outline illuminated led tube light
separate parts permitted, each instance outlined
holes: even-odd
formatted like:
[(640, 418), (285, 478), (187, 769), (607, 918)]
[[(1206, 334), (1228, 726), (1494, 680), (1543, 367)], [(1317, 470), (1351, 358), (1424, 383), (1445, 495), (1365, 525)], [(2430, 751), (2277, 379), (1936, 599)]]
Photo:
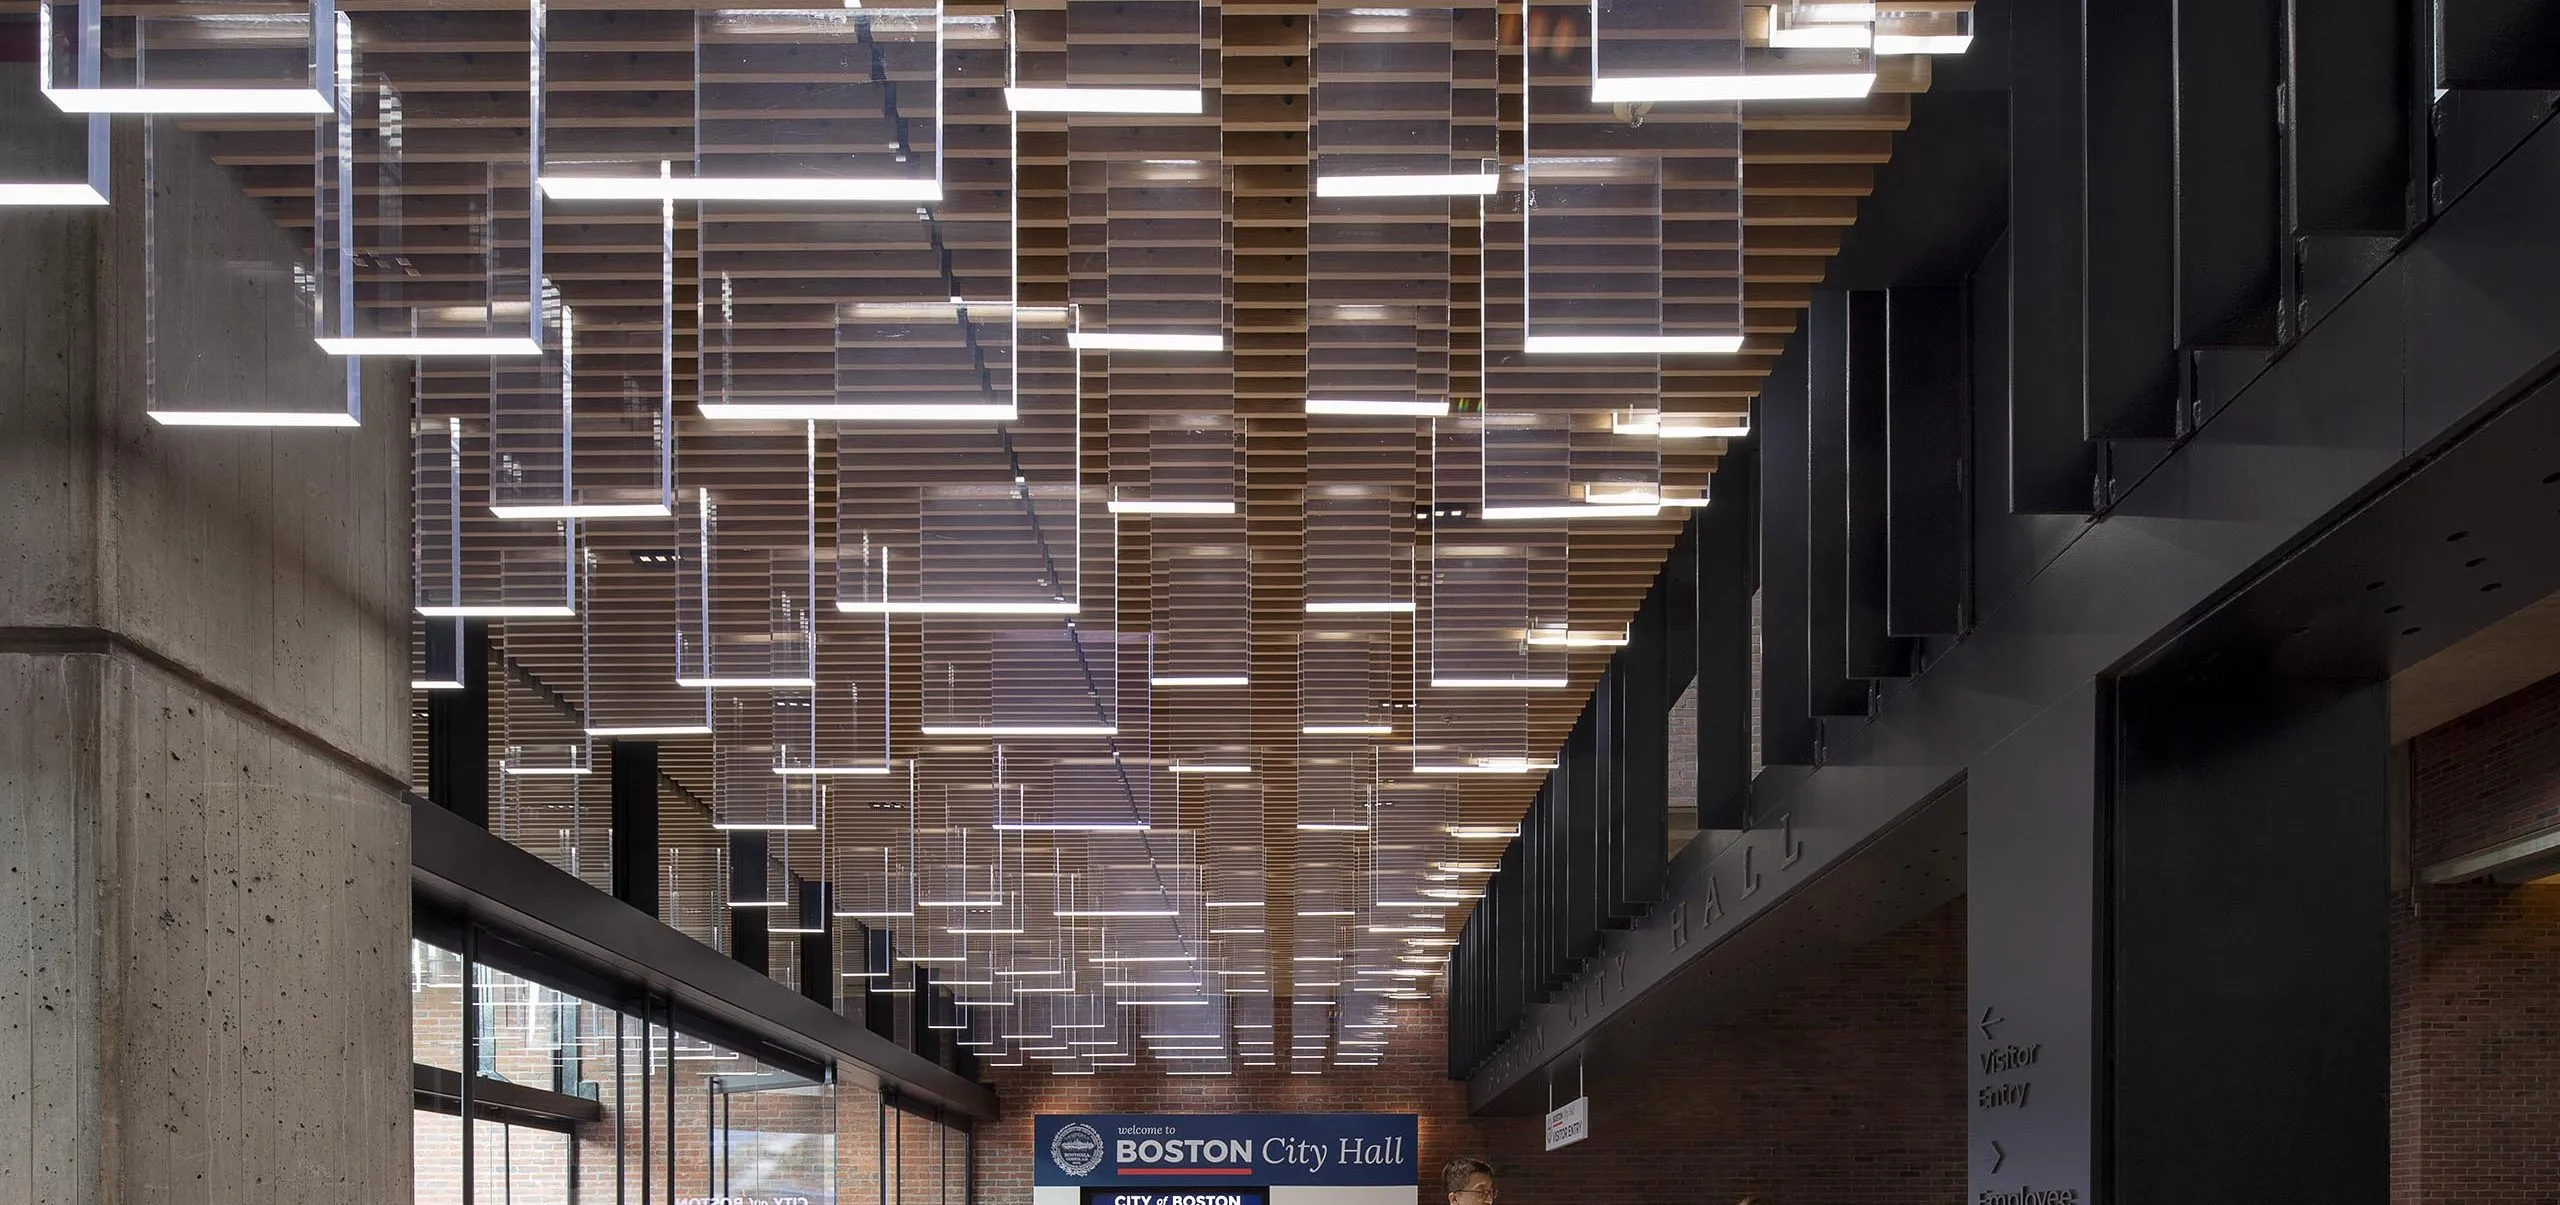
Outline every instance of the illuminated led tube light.
[(1445, 417), (1451, 412), (1447, 400), (1393, 400), (1329, 399), (1309, 398), (1306, 403), (1305, 413), (1312, 415), (1379, 417)]
[(1204, 96), (1202, 89), (1170, 89), (1074, 87), (1033, 87), (1011, 86), (1004, 90), (1008, 108), (1016, 113), (1163, 115), (1197, 115), (1203, 112)]
[(538, 181), (545, 197), (558, 200), (763, 201), (881, 201), (936, 202), (943, 200), (943, 187), (935, 180), (723, 177), (606, 177), (544, 176)]
[(1602, 78), (1594, 81), (1590, 100), (1596, 105), (1656, 102), (1734, 102), (1862, 98), (1870, 94), (1878, 77), (1872, 72), (1858, 73), (1771, 73), (1765, 74)]
[(1304, 604), (1305, 612), (1311, 614), (1379, 614), (1414, 613), (1417, 605), (1413, 600), (1389, 600), (1350, 600), (1310, 601)]
[(1019, 416), (1013, 404), (852, 404), (827, 402), (823, 403), (731, 403), (697, 404), (700, 415), (707, 420), (802, 421), (827, 421), (859, 423), (865, 421), (1013, 421)]
[(869, 601), (839, 599), (835, 605), (840, 612), (860, 614), (967, 615), (1045, 615), (1074, 616), (1079, 612), (1075, 602), (946, 600)]
[(1499, 188), (1499, 176), (1485, 173), (1442, 174), (1318, 176), (1316, 180), (1317, 196), (1321, 198), (1372, 198), (1493, 195)]
[(1490, 521), (1521, 521), (1652, 518), (1659, 514), (1662, 506), (1658, 500), (1650, 503), (1592, 503), (1557, 505), (1487, 506), (1481, 512), (1481, 518)]
[(1743, 336), (1737, 334), (1705, 336), (1526, 336), (1522, 351), (1534, 355), (1630, 354), (1645, 355), (1732, 354), (1742, 350)]
[(356, 416), (340, 412), (238, 411), (200, 411), (150, 410), (145, 413), (154, 421), (165, 426), (194, 426), (304, 428), (348, 428), (362, 425)]
[(1069, 333), (1069, 347), (1084, 351), (1129, 351), (1216, 352), (1226, 350), (1226, 340), (1224, 334), (1202, 334), (1123, 332), (1093, 332), (1078, 330)]
[(1157, 515), (1232, 515), (1236, 513), (1236, 504), (1231, 500), (1135, 500), (1113, 499), (1107, 503), (1108, 512), (1116, 514)]
[(419, 357), (444, 356), (479, 357), (538, 357), (544, 353), (540, 342), (530, 337), (494, 336), (431, 336), (411, 337), (389, 336), (385, 337), (325, 337), (315, 340), (322, 350), (331, 355), (364, 357), (370, 356)]

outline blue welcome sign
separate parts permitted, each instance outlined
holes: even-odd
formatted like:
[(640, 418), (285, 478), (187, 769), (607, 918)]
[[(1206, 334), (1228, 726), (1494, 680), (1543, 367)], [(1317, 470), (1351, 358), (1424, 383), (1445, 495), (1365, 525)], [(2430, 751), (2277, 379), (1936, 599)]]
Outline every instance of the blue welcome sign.
[[(1174, 1196), (1196, 1196), (1217, 1186), (1412, 1187), (1418, 1184), (1417, 1117), (1411, 1114), (1234, 1114), (1226, 1115), (1042, 1115), (1035, 1118), (1035, 1187), (1153, 1189)], [(1185, 1205), (1169, 1200), (1147, 1205)]]

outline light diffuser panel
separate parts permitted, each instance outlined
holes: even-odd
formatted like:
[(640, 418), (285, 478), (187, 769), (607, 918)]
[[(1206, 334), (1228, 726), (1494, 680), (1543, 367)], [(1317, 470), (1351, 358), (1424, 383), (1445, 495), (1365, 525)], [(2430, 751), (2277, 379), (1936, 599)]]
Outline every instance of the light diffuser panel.
[(220, 0), (156, 0), (108, 6), (97, 0), (42, 0), (38, 5), (38, 75), (44, 93), (62, 113), (201, 115), (321, 115), (330, 112), (338, 85), (339, 49), (347, 35), (331, 0), (314, 0), (285, 7)]
[(1251, 568), (1245, 519), (1239, 516), (1161, 516), (1152, 520), (1150, 551), (1152, 582), (1148, 683), (1158, 691), (1247, 686), (1252, 662)]
[[(146, 411), (156, 423), (172, 426), (355, 427), (361, 419), (361, 385), (357, 363), (328, 356), (300, 335), (314, 320), (310, 281), (313, 248), (277, 225), (239, 190), (234, 176), (213, 161), (201, 139), (175, 119), (142, 118), (141, 254), (143, 286), (140, 342)], [(274, 338), (245, 354), (238, 333), (245, 330)]]
[(576, 613), (577, 560), (574, 519), (550, 519), (501, 524), (464, 523), (465, 512), (485, 513), (488, 495), (488, 438), (485, 430), (472, 430), (461, 418), (432, 416), (422, 412), (413, 421), (413, 581), (416, 613), (427, 618), (568, 618)]
[(800, 467), (799, 479), (782, 491), (767, 494), (692, 486), (677, 500), (676, 544), (683, 559), (677, 611), (678, 684), (720, 690), (808, 689), (815, 685), (816, 494), (814, 426), (799, 422), (771, 435), (733, 437), (733, 448), (757, 446)]
[[(954, 422), (841, 427), (836, 441), (837, 551), (836, 608), (857, 614), (996, 615), (1074, 615), (1079, 611), (1085, 568), (1079, 510), (1079, 376), (1060, 321), (1048, 314), (1020, 328), (1018, 416), (1005, 423)], [(914, 472), (920, 457), (930, 457), (936, 467), (930, 475)]]
[(1547, 16), (1546, 54), (1532, 56), (1559, 66), (1588, 41), (1590, 101), (1596, 104), (1708, 103), (1845, 98), (1867, 95), (1876, 79), (1872, 47), (1876, 5), (1825, 0), (1780, 0), (1772, 6), (1748, 5), (1742, 0), (1594, 0), (1586, 17), (1580, 6), (1543, 5), (1530, 8), (1531, 29), (1539, 29), (1541, 12)]
[(1107, 115), (1124, 119), (1202, 114), (1205, 106), (1203, 63), (1204, 8), (1197, 0), (1067, 0), (1062, 9), (1009, 9), (1009, 74), (1006, 98), (1014, 112)]
[[(484, 94), (419, 89), (413, 94), (378, 62), (355, 58), (317, 168), (316, 211), (318, 234), (315, 335), (324, 351), (351, 356), (538, 356), (542, 354), (542, 200), (533, 178), (539, 156), (536, 81), (532, 65), (519, 83), (493, 79)], [(510, 118), (537, 132), (520, 150), (491, 151), (466, 136)], [(469, 114), (458, 121), (448, 109)]]
[(712, 693), (708, 687), (679, 685), (677, 642), (663, 633), (685, 578), (681, 555), (673, 546), (638, 554), (598, 550), (590, 546), (582, 557), (586, 578), (585, 601), (581, 608), (582, 695), (588, 736), (604, 739), (662, 740), (707, 738), (713, 732)]
[(938, 4), (888, 8), (642, 11), (552, 10), (539, 29), (537, 47), (554, 79), (583, 79), (600, 68), (625, 75), (637, 64), (691, 82), (692, 161), (664, 173), (637, 141), (581, 120), (581, 113), (547, 114), (542, 190), (560, 200), (676, 199), (810, 203), (933, 202), (942, 199), (943, 22)]
[(45, 102), (35, 75), (20, 70), (0, 72), (0, 149), (0, 206), (103, 206), (110, 200), (109, 118), (105, 114), (67, 115)]

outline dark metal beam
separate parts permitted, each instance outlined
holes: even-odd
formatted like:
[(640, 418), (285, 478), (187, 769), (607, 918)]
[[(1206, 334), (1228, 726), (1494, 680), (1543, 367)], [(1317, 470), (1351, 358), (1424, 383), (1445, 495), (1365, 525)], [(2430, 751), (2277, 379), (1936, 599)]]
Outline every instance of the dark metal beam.
[(2085, 432), (2084, 409), (2087, 178), (2084, 173), (2086, 138), (2080, 4), (2055, 1), (2012, 5), (2010, 256), (2010, 337), (2007, 348), (2009, 446), (2007, 473), (2010, 510), (2030, 514), (2088, 514), (2094, 509), (2098, 457)]
[(485, 829), (489, 819), (489, 633), (485, 620), (469, 620), (460, 625), (458, 650), (440, 647), (456, 638), (452, 625), (434, 624), (427, 626), (430, 664), (450, 664), (449, 658), (459, 658), (462, 689), (432, 691), (427, 694), (428, 754), (428, 797), (438, 805)]
[[(1960, 780), (1967, 767), (2072, 690), (2158, 646), (2198, 618), (2234, 612), (2302, 573), (2345, 573), (2384, 554), (2441, 559), (2447, 533), (2398, 512), (2417, 480), (2524, 493), (2482, 512), (2522, 520), (2548, 512), (2512, 502), (2547, 499), (2548, 449), (2560, 445), (2560, 387), (2531, 395), (2560, 357), (2560, 304), (2547, 285), (2560, 271), (2560, 124), (2541, 129), (2266, 369), (2208, 424), (2128, 487), (2103, 520), (2078, 526), (1990, 607), (1972, 631), (1886, 700), (1873, 722), (1837, 727), (1819, 769), (1772, 768), (1756, 787), (1759, 830), (1702, 836), (1673, 861), (1670, 900), (1642, 925), (1619, 933), (1566, 995), (1606, 983), (1605, 995), (1514, 1017), (1513, 1038), (1472, 1074), (1469, 1101), (1478, 1110), (1532, 1109), (1543, 1068), (1574, 1056), (1632, 1002), (1740, 932), (1800, 933), (1818, 922), (1785, 901)], [(2337, 632), (2343, 647), (2387, 669), (2423, 658), (2545, 587), (2538, 569), (2495, 592), (2465, 591), (2476, 611), (2451, 613), (2446, 622), (2386, 626), (2361, 590), (2319, 592), (2327, 613), (2270, 617), (2276, 632), (2253, 640), (2281, 647), (2294, 627)], [(2404, 574), (2418, 581), (2444, 576), (2435, 559), (2413, 559)], [(2559, 549), (2518, 541), (2513, 546), (2550, 561)], [(2314, 539), (2349, 522), (2360, 538)], [(2454, 442), (2492, 413), (2496, 424)]]
[(1967, 290), (1961, 285), (1895, 288), (1888, 294), (1887, 317), (1883, 532), (1886, 549), (1886, 624), (1891, 635), (1902, 637), (1956, 635), (1965, 628), (1972, 564), (1968, 504), (1971, 403), (1968, 364)]
[(982, 1120), (998, 1116), (997, 1098), (990, 1089), (915, 1058), (910, 1052), (569, 875), (538, 857), (420, 800), (412, 800), (412, 879), (421, 898), (611, 979), (671, 994), (679, 1007), (719, 1019), (788, 1048), (825, 1051), (867, 1067), (900, 1092)]
[(659, 913), (659, 749), (655, 742), (624, 739), (610, 742), (612, 827), (610, 837), (611, 885), (613, 897), (649, 915)]

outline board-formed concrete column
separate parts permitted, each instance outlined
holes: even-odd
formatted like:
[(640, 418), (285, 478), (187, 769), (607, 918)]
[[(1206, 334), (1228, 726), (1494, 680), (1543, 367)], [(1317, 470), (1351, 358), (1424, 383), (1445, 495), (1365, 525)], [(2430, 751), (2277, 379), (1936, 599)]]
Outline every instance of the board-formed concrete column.
[[(142, 403), (141, 121), (118, 119), (111, 210), (0, 210), (0, 1201), (51, 1205), (159, 1201), (236, 1205), (406, 1201), (410, 1195), (407, 814), (400, 795), (408, 759), (409, 502), (405, 371), (387, 363), (367, 370), (361, 429), (267, 430), (157, 427)], [(291, 253), (289, 238), (175, 123), (161, 122), (156, 173), (165, 204), (186, 207), (190, 228)], [(261, 347), (304, 336), (235, 310), (232, 329), (188, 333), (236, 343), (243, 377), (258, 371)], [(224, 247), (162, 248), (162, 254), (220, 255)], [(248, 270), (232, 258), (202, 270)]]

